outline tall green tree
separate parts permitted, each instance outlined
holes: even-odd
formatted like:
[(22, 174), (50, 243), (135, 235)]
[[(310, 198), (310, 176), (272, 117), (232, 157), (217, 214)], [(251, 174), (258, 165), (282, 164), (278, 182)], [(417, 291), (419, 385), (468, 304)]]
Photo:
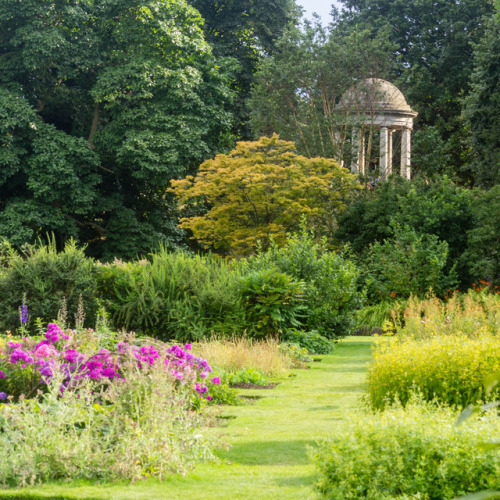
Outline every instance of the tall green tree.
[(251, 124), (255, 133), (269, 135), (277, 131), (284, 139), (295, 141), (299, 153), (308, 156), (339, 157), (349, 146), (346, 136), (348, 121), (346, 111), (336, 107), (343, 93), (361, 79), (372, 77), (387, 78), (390, 73), (390, 56), (392, 48), (387, 42), (387, 33), (380, 32), (375, 38), (369, 30), (345, 33), (340, 30), (328, 31), (318, 23), (306, 24), (303, 29), (291, 27), (277, 43), (276, 52), (264, 62), (256, 75), (256, 80), (251, 99)]
[(254, 81), (254, 75), (266, 57), (274, 52), (276, 42), (288, 26), (297, 22), (300, 15), (300, 10), (293, 0), (188, 0), (188, 2), (200, 12), (204, 20), (203, 27), (206, 39), (212, 46), (216, 56), (234, 58), (239, 65), (233, 87), (236, 93), (236, 97), (232, 109), (236, 116), (234, 131), (239, 140), (244, 140), (252, 139), (248, 123), (250, 109), (248, 103), (251, 87)]
[(471, 92), (466, 100), (465, 114), (469, 124), (474, 154), (472, 164), (478, 184), (489, 187), (500, 183), (500, 6), (497, 16), (489, 20), (484, 38), (476, 45), (474, 55), (474, 70), (471, 81)]
[[(463, 181), (474, 182), (474, 173), (470, 168), (470, 154), (468, 126), (462, 116), (463, 100), (470, 90), (471, 75), (473, 71), (473, 45), (483, 38), (485, 27), (484, 20), (494, 12), (493, 0), (372, 0), (341, 0), (344, 8), (336, 23), (336, 29), (355, 31), (368, 25), (375, 30), (388, 30), (388, 35), (394, 46), (393, 58), (397, 79), (395, 83), (402, 89), (410, 104), (419, 114), (417, 122), (413, 153), (416, 158), (420, 152), (420, 146), (427, 147), (429, 136), (434, 134), (440, 153), (436, 160), (426, 164), (420, 164), (419, 168), (427, 174), (447, 172), (459, 176)], [(440, 158), (450, 164), (438, 163)]]
[(165, 188), (171, 179), (180, 177), (230, 142), (231, 115), (226, 109), (231, 98), (231, 76), (214, 57), (201, 29), (202, 20), (198, 12), (181, 0), (27, 0), (20, 3), (14, 0), (3, 0), (0, 17), (0, 234), (17, 244), (31, 241), (46, 231), (54, 231), (61, 242), (71, 235), (89, 244), (91, 252), (101, 257), (131, 256), (162, 241), (171, 241), (176, 231), (170, 201), (165, 195)]

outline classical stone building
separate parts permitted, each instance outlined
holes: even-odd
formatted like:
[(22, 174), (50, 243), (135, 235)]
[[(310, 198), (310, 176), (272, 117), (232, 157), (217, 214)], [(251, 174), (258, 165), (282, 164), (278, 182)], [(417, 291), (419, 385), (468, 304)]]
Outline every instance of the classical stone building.
[(386, 180), (393, 170), (393, 155), (394, 133), (401, 133), (400, 175), (410, 180), (411, 172), (411, 132), (413, 128), (413, 120), (418, 114), (411, 109), (401, 91), (395, 86), (386, 80), (371, 78), (359, 82), (345, 93), (335, 108), (343, 114), (347, 124), (351, 131), (352, 152), (351, 171), (366, 176), (366, 137), (369, 132), (378, 131), (380, 139), (379, 175), (382, 180)]

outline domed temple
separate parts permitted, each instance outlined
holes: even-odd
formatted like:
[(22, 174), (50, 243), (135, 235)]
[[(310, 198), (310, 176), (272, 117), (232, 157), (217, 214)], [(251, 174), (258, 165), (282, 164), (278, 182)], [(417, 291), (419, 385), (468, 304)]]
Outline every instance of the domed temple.
[(413, 128), (413, 119), (419, 114), (412, 110), (401, 91), (391, 83), (383, 79), (370, 78), (360, 82), (344, 93), (336, 107), (340, 111), (346, 115), (348, 125), (353, 128), (351, 140), (353, 149), (351, 167), (352, 173), (366, 174), (366, 135), (369, 130), (375, 129), (380, 131), (380, 146), (379, 175), (382, 180), (386, 180), (393, 170), (393, 136), (396, 131), (401, 131), (401, 151), (400, 172), (402, 177), (410, 179), (411, 151), (411, 132)]

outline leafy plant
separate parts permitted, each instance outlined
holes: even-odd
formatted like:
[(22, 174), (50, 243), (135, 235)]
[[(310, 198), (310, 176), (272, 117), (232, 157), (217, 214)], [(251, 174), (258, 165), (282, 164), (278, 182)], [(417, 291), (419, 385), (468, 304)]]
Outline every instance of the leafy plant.
[(260, 337), (275, 336), (284, 329), (301, 325), (301, 318), (304, 314), (304, 283), (295, 281), (290, 276), (273, 269), (266, 269), (259, 271), (252, 271), (240, 278), (239, 285), (239, 292), (245, 309), (246, 321), (250, 326), (249, 331), (253, 336)]
[(61, 252), (57, 250), (55, 239), (53, 237), (47, 245), (41, 244), (27, 248), (22, 252), (15, 251), (11, 246), (4, 247), (4, 256), (0, 271), (0, 328), (15, 331), (19, 325), (19, 308), (25, 296), (28, 318), (26, 329), (33, 325), (35, 318), (41, 318), (45, 323), (55, 320), (64, 300), (66, 304), (68, 317), (73, 318), (77, 312), (80, 303), (85, 308), (86, 326), (94, 326), (97, 309), (96, 294), (95, 265), (93, 260), (85, 256), (84, 248), (78, 246), (74, 240), (69, 240)]
[(295, 329), (287, 329), (281, 336), (281, 342), (296, 344), (307, 350), (309, 354), (330, 354), (335, 348), (335, 344), (332, 340), (325, 337), (318, 333), (318, 331), (306, 331)]
[(488, 489), (497, 489), (500, 485), (500, 456), (497, 451), (484, 449), (477, 446), (478, 442), (488, 440), (490, 435), (499, 434), (500, 422), (494, 411), (472, 421), (470, 426), (456, 427), (456, 414), (450, 410), (422, 406), (422, 402), (414, 402), (405, 409), (394, 408), (382, 413), (358, 415), (327, 441), (321, 444), (313, 456), (319, 475), (316, 487), (323, 498), (367, 499), (374, 500), (400, 498), (426, 498), (434, 500), (449, 500), (465, 493)]
[(447, 290), (456, 288), (458, 280), (454, 269), (447, 273), (444, 268), (446, 264), (448, 252), (448, 244), (444, 241), (439, 241), (436, 236), (427, 234), (419, 234), (408, 226), (402, 227), (393, 225), (393, 238), (386, 239), (383, 243), (376, 242), (369, 251), (365, 262), (365, 280), (371, 300), (378, 301), (382, 298), (387, 300), (391, 298), (404, 299), (414, 295), (421, 298), (431, 290), (437, 295), (442, 296), (446, 295)]
[(252, 384), (261, 385), (267, 385), (268, 381), (265, 375), (260, 370), (253, 368), (246, 368), (233, 372), (225, 373), (224, 377), (228, 382), (230, 384), (248, 383)]
[(213, 330), (223, 333), (232, 333), (236, 330), (244, 330), (244, 316), (238, 293), (238, 274), (233, 271), (227, 262), (216, 256), (195, 256), (183, 251), (169, 252), (165, 247), (151, 255), (151, 261), (142, 260), (126, 263), (119, 261), (98, 267), (98, 287), (102, 302), (111, 315), (115, 328), (123, 327), (163, 339), (175, 339), (185, 341), (202, 338)]
[(270, 247), (266, 250), (259, 248), (256, 255), (239, 261), (236, 265), (243, 275), (250, 272), (261, 272), (265, 269), (275, 269), (303, 282), (306, 305), (301, 323), (308, 329), (315, 330), (326, 337), (332, 339), (343, 337), (351, 332), (355, 325), (355, 310), (359, 308), (363, 301), (363, 293), (357, 290), (357, 282), (359, 274), (354, 264), (344, 257), (328, 250), (323, 239), (319, 244), (315, 241), (314, 232), (307, 229), (305, 219), (302, 219), (300, 233), (288, 234), (285, 245), (280, 248), (275, 241), (271, 241)]

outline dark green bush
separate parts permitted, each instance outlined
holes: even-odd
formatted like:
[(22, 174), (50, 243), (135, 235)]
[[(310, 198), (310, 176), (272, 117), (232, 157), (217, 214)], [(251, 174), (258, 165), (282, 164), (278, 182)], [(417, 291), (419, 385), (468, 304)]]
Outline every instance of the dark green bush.
[(357, 290), (357, 281), (359, 274), (354, 264), (342, 256), (328, 251), (324, 241), (320, 243), (315, 243), (313, 233), (306, 230), (304, 225), (300, 233), (288, 236), (286, 244), (281, 249), (272, 241), (269, 249), (265, 251), (259, 250), (256, 255), (240, 261), (238, 266), (243, 274), (264, 269), (274, 269), (304, 283), (304, 288), (306, 303), (306, 308), (304, 316), (301, 320), (303, 327), (310, 330), (316, 330), (322, 335), (331, 339), (343, 337), (351, 332), (355, 326), (355, 310), (359, 308), (363, 301), (363, 294)]
[(310, 331), (304, 331), (293, 328), (285, 331), (281, 336), (281, 340), (284, 342), (297, 344), (301, 347), (307, 349), (309, 354), (330, 354), (335, 348), (335, 342), (323, 336), (317, 331), (314, 330)]
[(500, 184), (487, 191), (475, 190), (474, 213), (475, 225), (474, 229), (468, 232), (468, 248), (463, 259), (467, 261), (471, 274), (477, 282), (481, 279), (488, 281), (497, 286), (500, 286), (500, 246), (499, 242), (500, 234)]
[(377, 242), (372, 246), (366, 257), (364, 264), (364, 278), (368, 291), (368, 297), (374, 302), (384, 300), (408, 298), (412, 295), (422, 297), (431, 290), (438, 296), (446, 295), (448, 290), (455, 290), (458, 279), (453, 267), (450, 272), (444, 271), (448, 254), (448, 244), (444, 241), (439, 241), (435, 235), (420, 234), (408, 226), (402, 227), (393, 225), (393, 238), (386, 239), (383, 243)]
[(55, 241), (51, 240), (47, 245), (39, 245), (31, 247), (21, 253), (4, 243), (0, 260), (0, 329), (15, 331), (20, 326), (19, 309), (25, 295), (29, 318), (28, 326), (33, 327), (35, 318), (40, 317), (45, 323), (55, 320), (65, 297), (69, 323), (73, 324), (75, 315), (78, 309), (79, 298), (82, 297), (85, 313), (85, 324), (94, 327), (97, 309), (96, 296), (95, 262), (84, 255), (84, 248), (78, 248), (74, 240), (69, 240), (61, 252), (57, 251)]
[(414, 404), (404, 410), (396, 409), (367, 416), (359, 415), (348, 426), (344, 426), (328, 441), (321, 445), (313, 457), (320, 474), (317, 489), (323, 498), (353, 500), (386, 500), (407, 499), (448, 500), (467, 493), (500, 488), (500, 455), (498, 451), (481, 448), (478, 444), (489, 441), (491, 436), (497, 436), (500, 430), (500, 420), (496, 414), (491, 414), (462, 426), (456, 427), (457, 415), (447, 410), (436, 410)]
[(99, 293), (117, 328), (125, 328), (153, 336), (165, 340), (173, 339), (185, 341), (200, 339), (213, 330), (218, 333), (231, 333), (244, 330), (244, 316), (238, 293), (237, 275), (225, 260), (215, 256), (194, 256), (182, 251), (169, 252), (164, 248), (151, 256), (150, 261), (139, 261), (124, 263), (119, 261), (99, 267), (98, 282)]
[(355, 253), (359, 255), (362, 262), (365, 253), (370, 246), (376, 242), (380, 242), (393, 236), (391, 223), (410, 227), (419, 234), (435, 235), (439, 240), (448, 242), (448, 255), (444, 270), (448, 273), (455, 264), (462, 287), (470, 284), (469, 263), (464, 257), (464, 253), (467, 248), (467, 232), (474, 227), (474, 219), (473, 192), (469, 189), (458, 186), (445, 177), (431, 181), (418, 178), (410, 182), (395, 176), (388, 181), (379, 184), (375, 190), (363, 190), (349, 205), (339, 220), (339, 226), (334, 238), (340, 243), (349, 243)]

